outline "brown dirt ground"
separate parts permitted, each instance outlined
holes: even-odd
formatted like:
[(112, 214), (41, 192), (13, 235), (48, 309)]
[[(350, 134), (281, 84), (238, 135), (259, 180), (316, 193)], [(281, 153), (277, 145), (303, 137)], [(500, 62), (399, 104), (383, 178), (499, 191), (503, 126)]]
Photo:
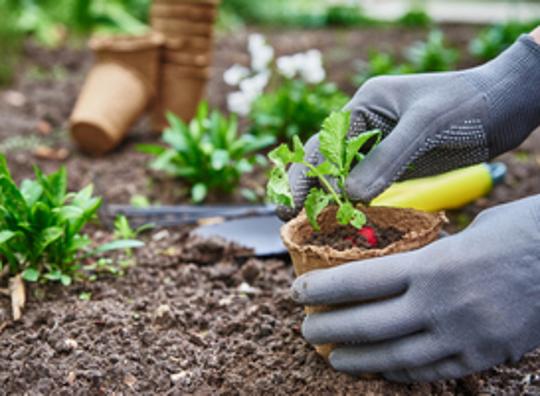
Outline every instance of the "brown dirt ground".
[[(185, 230), (155, 231), (146, 237), (147, 247), (136, 254), (138, 264), (121, 277), (105, 277), (94, 283), (80, 283), (64, 289), (55, 285), (30, 288), (28, 306), (21, 322), (11, 323), (9, 300), (0, 299), (0, 322), (4, 328), (0, 335), (0, 394), (64, 394), (357, 394), (411, 395), (540, 394), (540, 352), (532, 352), (517, 365), (504, 365), (464, 379), (430, 384), (398, 385), (380, 381), (360, 381), (333, 371), (304, 342), (299, 332), (303, 312), (288, 296), (293, 275), (289, 262), (278, 259), (237, 259), (231, 247), (187, 239)], [(136, 143), (156, 140), (142, 120), (125, 144), (108, 157), (96, 159), (82, 155), (73, 148), (65, 133), (66, 121), (91, 58), (87, 51), (77, 49), (44, 50), (29, 44), (16, 83), (0, 93), (0, 147), (7, 152), (16, 179), (29, 175), (34, 162), (49, 170), (55, 169), (60, 162), (36, 159), (33, 153), (36, 144), (68, 148), (71, 156), (65, 161), (71, 176), (70, 187), (78, 188), (94, 180), (109, 202), (126, 203), (137, 192), (160, 202), (178, 202), (181, 188), (177, 183), (160, 179), (152, 180), (145, 168), (146, 157), (133, 151)], [(384, 48), (397, 53), (415, 39), (424, 37), (425, 31), (368, 29), (355, 31), (265, 31), (280, 54), (316, 47), (326, 55), (330, 77), (350, 93), (355, 89), (348, 82), (356, 61), (365, 57), (369, 48)], [(537, 133), (520, 149), (501, 158), (510, 167), (508, 180), (487, 197), (452, 215), (452, 231), (464, 227), (481, 208), (540, 192), (540, 137)], [(223, 107), (225, 88), (219, 77), (231, 62), (244, 61), (245, 31), (219, 38), (215, 59), (215, 74), (209, 88), (211, 104)], [(452, 43), (463, 49), (477, 28), (449, 26), (444, 28)], [(80, 301), (80, 292), (92, 292), (91, 301)], [(100, 238), (108, 237), (108, 231), (97, 229)], [(470, 59), (463, 59), (462, 68), (474, 63)], [(43, 125), (42, 120), (52, 127), (51, 134)]]

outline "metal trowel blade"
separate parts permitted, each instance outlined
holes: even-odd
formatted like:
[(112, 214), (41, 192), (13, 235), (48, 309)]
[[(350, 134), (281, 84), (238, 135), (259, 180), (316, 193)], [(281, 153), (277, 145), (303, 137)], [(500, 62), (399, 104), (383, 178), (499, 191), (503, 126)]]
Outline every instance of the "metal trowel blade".
[(280, 229), (283, 223), (274, 215), (243, 218), (223, 222), (223, 223), (201, 226), (193, 230), (192, 234), (202, 237), (220, 237), (225, 240), (247, 248), (252, 249), (256, 256), (273, 256), (286, 254), (287, 250), (283, 244), (280, 237)]

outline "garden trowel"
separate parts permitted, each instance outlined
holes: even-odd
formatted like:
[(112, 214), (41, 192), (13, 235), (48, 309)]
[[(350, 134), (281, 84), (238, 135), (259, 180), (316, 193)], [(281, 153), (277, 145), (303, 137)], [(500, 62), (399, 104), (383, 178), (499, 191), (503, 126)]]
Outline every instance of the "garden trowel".
[[(204, 237), (216, 236), (251, 249), (258, 256), (265, 256), (285, 254), (286, 250), (280, 239), (280, 230), (282, 223), (275, 214), (275, 206), (268, 205), (220, 206), (193, 206), (187, 205), (139, 208), (117, 205), (108, 206), (108, 216), (126, 215), (134, 225), (153, 223), (157, 226), (175, 226), (189, 224), (197, 225), (192, 234)], [(436, 176), (417, 179), (396, 183), (373, 201), (371, 205), (410, 208), (433, 212), (443, 210), (459, 208), (485, 195), (497, 184), (503, 181), (506, 173), (506, 166), (500, 162), (491, 164), (482, 164), (460, 169)]]

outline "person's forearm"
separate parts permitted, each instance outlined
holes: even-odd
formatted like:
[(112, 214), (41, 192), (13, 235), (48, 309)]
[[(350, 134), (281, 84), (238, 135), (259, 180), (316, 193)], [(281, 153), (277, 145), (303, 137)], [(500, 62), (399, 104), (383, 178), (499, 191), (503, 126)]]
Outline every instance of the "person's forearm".
[(540, 44), (540, 26), (536, 28), (536, 29), (531, 32), (531, 36), (532, 36), (536, 43)]

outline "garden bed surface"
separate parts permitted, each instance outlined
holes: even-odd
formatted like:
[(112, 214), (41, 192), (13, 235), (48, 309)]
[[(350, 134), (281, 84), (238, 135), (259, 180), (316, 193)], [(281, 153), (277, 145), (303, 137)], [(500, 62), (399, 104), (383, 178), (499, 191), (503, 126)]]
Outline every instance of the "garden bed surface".
[[(119, 278), (107, 277), (93, 283), (79, 283), (65, 289), (55, 285), (29, 289), (29, 303), (21, 322), (11, 324), (9, 300), (0, 300), (0, 394), (209, 394), (393, 394), (397, 395), (466, 394), (540, 394), (540, 352), (532, 352), (516, 365), (504, 365), (464, 379), (430, 384), (400, 385), (378, 380), (360, 381), (333, 371), (299, 335), (304, 310), (292, 301), (288, 290), (294, 277), (290, 262), (278, 259), (237, 259), (234, 248), (216, 243), (190, 240), (185, 230), (154, 231), (145, 237), (148, 246), (136, 254), (138, 265)], [(179, 183), (162, 180), (151, 180), (145, 167), (146, 157), (134, 151), (135, 143), (156, 141), (143, 120), (125, 144), (109, 156), (99, 159), (83, 156), (72, 147), (63, 129), (91, 58), (87, 51), (68, 49), (49, 51), (28, 44), (26, 60), (14, 85), (0, 93), (0, 149), (5, 150), (16, 180), (31, 175), (31, 163), (37, 162), (47, 170), (54, 170), (61, 162), (35, 157), (38, 145), (67, 149), (70, 155), (66, 161), (72, 188), (79, 188), (93, 180), (108, 202), (127, 203), (134, 194), (146, 195), (153, 201), (172, 204), (182, 198)], [(397, 52), (426, 33), (413, 30), (370, 29), (354, 31), (266, 32), (280, 55), (317, 46), (326, 55), (330, 78), (352, 94), (354, 89), (348, 82), (355, 61), (366, 56), (368, 49), (380, 43), (382, 48)], [(464, 227), (480, 209), (540, 192), (540, 137), (537, 132), (518, 150), (501, 158), (510, 167), (507, 181), (489, 196), (460, 211), (451, 214), (450, 232)], [(231, 63), (245, 60), (245, 32), (220, 38), (215, 59), (215, 75), (210, 85), (211, 103), (223, 107), (225, 88), (219, 76)], [(444, 28), (452, 44), (463, 50), (477, 28), (450, 26)], [(98, 239), (107, 237), (109, 231), (99, 228), (92, 231)], [(91, 292), (91, 301), (79, 300), (81, 292)], [(242, 182), (251, 185), (260, 181), (260, 175)], [(469, 67), (474, 61), (465, 57), (460, 65)]]

